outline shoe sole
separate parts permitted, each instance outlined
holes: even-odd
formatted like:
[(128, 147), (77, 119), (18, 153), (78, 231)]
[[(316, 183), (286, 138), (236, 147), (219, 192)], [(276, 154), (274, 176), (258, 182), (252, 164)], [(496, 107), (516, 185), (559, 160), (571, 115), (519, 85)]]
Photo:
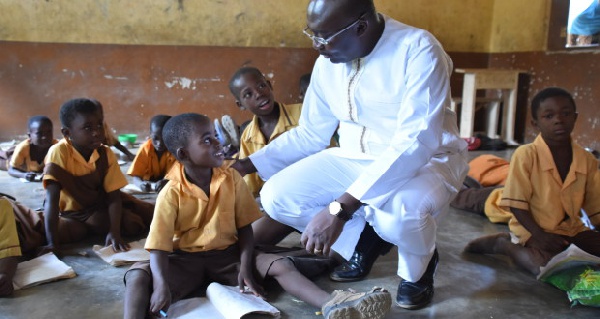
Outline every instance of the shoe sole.
[(220, 123), (218, 119), (214, 119), (214, 127), (219, 139), (220, 143), (224, 146), (231, 143), (230, 139), (229, 137)]
[(329, 275), (330, 280), (331, 280), (335, 282), (352, 282), (361, 281), (366, 278), (366, 274), (365, 276), (357, 277), (349, 277), (347, 278), (343, 277), (339, 277), (333, 274), (333, 273)]
[(239, 147), (240, 139), (235, 125), (231, 117), (225, 116), (224, 115), (221, 119), (221, 123), (223, 127), (223, 128), (229, 136), (233, 145), (237, 147)]
[(348, 305), (339, 307), (331, 310), (329, 313), (328, 319), (380, 319), (385, 317), (391, 308), (391, 295), (387, 292), (376, 292), (365, 295), (361, 298), (351, 302), (348, 302)]

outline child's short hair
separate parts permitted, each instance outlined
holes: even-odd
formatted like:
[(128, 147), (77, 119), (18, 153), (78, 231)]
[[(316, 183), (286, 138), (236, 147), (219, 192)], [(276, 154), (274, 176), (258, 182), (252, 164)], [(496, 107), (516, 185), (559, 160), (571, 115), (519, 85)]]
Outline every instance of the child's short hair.
[(265, 78), (264, 75), (258, 68), (246, 66), (241, 68), (236, 71), (232, 77), (229, 82), (229, 88), (230, 92), (234, 95), (236, 99), (239, 99), (238, 92), (235, 91), (235, 82), (244, 75), (250, 73)]
[(52, 125), (52, 121), (46, 116), (39, 115), (37, 116), (33, 116), (29, 118), (28, 123), (28, 129), (30, 129), (33, 124), (36, 123), (41, 123), (39, 124), (46, 123)]
[(76, 98), (68, 101), (63, 104), (60, 109), (59, 115), (61, 123), (63, 127), (70, 127), (75, 117), (79, 114), (92, 114), (98, 111), (102, 111), (101, 104), (97, 101), (92, 99), (84, 98)]
[(153, 116), (150, 121), (150, 129), (152, 130), (153, 126), (155, 128), (163, 128), (165, 124), (171, 117), (172, 116), (164, 115), (155, 115), (157, 116)]
[(574, 100), (571, 94), (566, 90), (562, 88), (558, 87), (549, 87), (543, 89), (534, 96), (531, 103), (531, 109), (532, 117), (535, 121), (539, 118), (537, 113), (541, 103), (545, 100), (552, 97), (558, 97), (560, 96), (568, 98), (572, 104), (575, 111), (576, 111), (576, 105)]
[(177, 149), (187, 146), (190, 137), (195, 129), (195, 124), (199, 122), (205, 122), (210, 123), (210, 119), (206, 116), (195, 113), (184, 113), (170, 118), (165, 124), (163, 128), (163, 141), (169, 152), (173, 154), (177, 159)]

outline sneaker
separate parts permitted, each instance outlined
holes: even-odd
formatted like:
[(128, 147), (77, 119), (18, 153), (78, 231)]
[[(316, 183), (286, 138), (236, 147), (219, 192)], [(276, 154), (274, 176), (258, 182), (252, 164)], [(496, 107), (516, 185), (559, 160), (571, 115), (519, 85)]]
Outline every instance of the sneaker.
[(396, 298), (396, 304), (400, 307), (406, 309), (413, 310), (422, 308), (429, 304), (432, 300), (434, 292), (434, 276), (437, 265), (439, 259), (437, 249), (436, 249), (429, 263), (425, 272), (419, 281), (415, 282), (412, 282), (402, 279), (399, 285)]
[(218, 119), (214, 119), (214, 127), (216, 132), (217, 138), (221, 144), (221, 145), (225, 146), (231, 144), (231, 142), (228, 136), (225, 132)]
[(240, 137), (239, 130), (233, 119), (228, 115), (223, 115), (221, 119), (221, 122), (223, 127), (225, 131), (228, 135), (231, 140), (231, 143), (234, 147), (239, 148), (240, 144)]
[(385, 317), (391, 307), (391, 297), (388, 291), (379, 287), (374, 287), (371, 291), (367, 292), (358, 293), (351, 290), (336, 290), (332, 293), (331, 298), (322, 308), (323, 316), (328, 319), (375, 319)]

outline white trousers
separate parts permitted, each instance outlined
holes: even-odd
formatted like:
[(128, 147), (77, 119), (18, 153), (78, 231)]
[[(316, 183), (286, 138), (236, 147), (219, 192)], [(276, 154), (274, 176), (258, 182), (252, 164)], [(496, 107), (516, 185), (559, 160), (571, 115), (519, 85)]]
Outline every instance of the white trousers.
[[(363, 198), (362, 202), (367, 204), (357, 211), (351, 220), (346, 223), (340, 236), (331, 248), (346, 259), (351, 257), (366, 222), (371, 224), (380, 237), (398, 247), (398, 267), (397, 274), (404, 279), (413, 282), (421, 278), (434, 252), (436, 238), (437, 220), (448, 211), (449, 203), (456, 193), (446, 187), (441, 175), (436, 173), (433, 165), (428, 164), (419, 170), (418, 174), (400, 187), (389, 185), (388, 194), (380, 194), (376, 199)], [(343, 158), (324, 151), (308, 157), (288, 167), (271, 177), (264, 185), (261, 192), (261, 202), (265, 210), (273, 219), (295, 228), (301, 233), (315, 214), (324, 209), (328, 204), (342, 195), (372, 161)]]

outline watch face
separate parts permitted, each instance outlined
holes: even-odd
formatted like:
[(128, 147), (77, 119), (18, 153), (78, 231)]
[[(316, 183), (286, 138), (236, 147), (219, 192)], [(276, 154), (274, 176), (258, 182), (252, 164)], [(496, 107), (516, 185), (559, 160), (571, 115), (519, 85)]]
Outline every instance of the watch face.
[(329, 212), (332, 216), (333, 215), (337, 216), (342, 209), (341, 205), (339, 202), (335, 201), (329, 204)]

